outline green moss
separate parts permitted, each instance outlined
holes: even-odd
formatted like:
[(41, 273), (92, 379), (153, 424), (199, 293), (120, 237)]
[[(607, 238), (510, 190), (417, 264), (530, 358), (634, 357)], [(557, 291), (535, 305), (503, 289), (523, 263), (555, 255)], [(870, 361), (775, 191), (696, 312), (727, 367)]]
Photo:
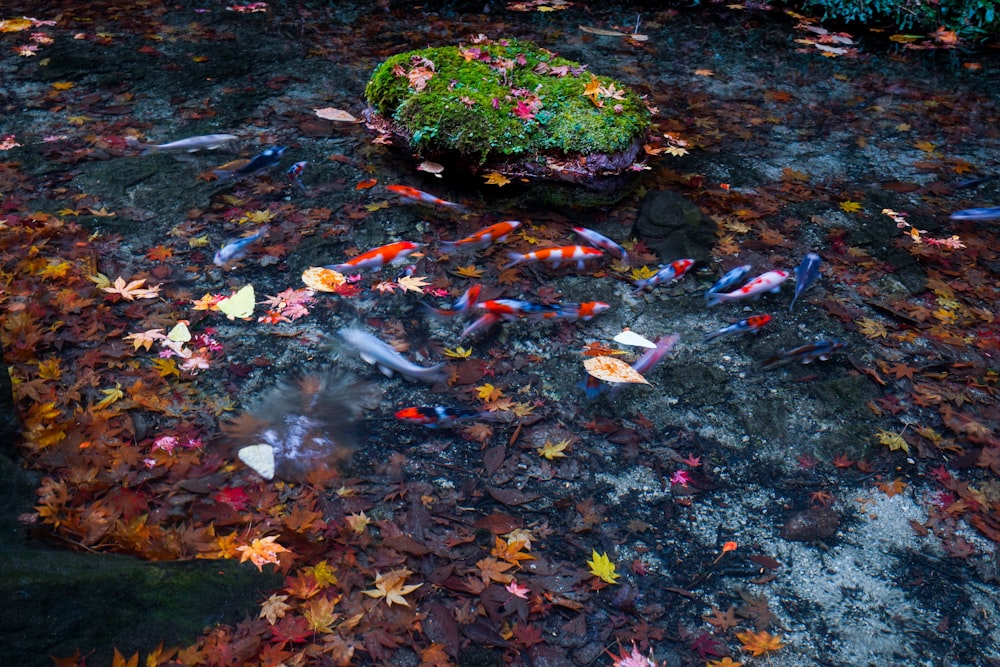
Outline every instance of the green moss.
[[(380, 116), (395, 121), (411, 134), (414, 147), (425, 152), (454, 151), (484, 161), (528, 156), (545, 152), (569, 154), (613, 153), (626, 149), (647, 130), (650, 114), (636, 94), (607, 76), (595, 76), (599, 85), (615, 95), (584, 96), (584, 89), (595, 77), (583, 67), (530, 44), (515, 40), (504, 40), (467, 47), (438, 47), (396, 54), (376, 68), (364, 92), (369, 103)], [(419, 92), (411, 82), (411, 74), (433, 63), (433, 73)], [(602, 105), (599, 109), (592, 99), (597, 99)]]

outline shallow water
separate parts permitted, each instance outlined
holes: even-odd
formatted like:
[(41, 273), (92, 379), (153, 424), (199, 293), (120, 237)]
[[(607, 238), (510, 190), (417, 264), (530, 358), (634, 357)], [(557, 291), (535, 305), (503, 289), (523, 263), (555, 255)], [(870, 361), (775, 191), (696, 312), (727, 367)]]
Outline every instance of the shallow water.
[[(271, 664), (297, 656), (311, 664), (386, 664), (433, 664), (435, 643), (457, 664), (607, 664), (603, 649), (634, 641), (665, 665), (692, 665), (723, 656), (775, 665), (984, 664), (997, 657), (997, 479), (986, 455), (996, 450), (996, 223), (949, 223), (951, 211), (1000, 203), (998, 181), (956, 190), (961, 180), (997, 171), (1000, 64), (987, 52), (906, 49), (878, 35), (851, 35), (854, 51), (831, 57), (802, 40), (818, 36), (782, 14), (713, 7), (686, 13), (622, 7), (531, 13), (289, 8), (255, 15), (187, 6), (111, 11), (66, 9), (35, 56), (16, 55), (28, 32), (4, 33), (2, 134), (23, 145), (3, 151), (4, 344), (26, 430), (25, 460), (44, 475), (37, 524), (52, 529), (53, 506), (66, 544), (162, 560), (240, 555), (232, 549), (269, 535), (295, 555), (275, 556), (288, 576), (308, 577), (325, 561), (338, 579), (311, 596), (287, 582), (288, 622), (263, 618), (198, 637), (166, 637), (189, 665), (227, 654), (227, 664)], [(628, 83), (657, 108), (659, 128), (688, 142), (689, 154), (650, 161), (635, 190), (611, 208), (555, 208), (447, 172), (440, 179), (415, 169), (419, 158), (372, 142), (362, 126), (318, 120), (313, 110), (330, 106), (361, 115), (364, 83), (377, 62), (400, 50), (457, 42), (477, 33), (524, 38)], [(315, 295), (304, 317), (271, 324), (263, 298), (301, 287), (301, 271), (392, 241), (454, 239), (500, 219), (521, 219), (530, 237), (564, 243), (579, 223), (627, 241), (658, 191), (673, 191), (699, 207), (721, 226), (696, 273), (637, 296), (625, 276), (607, 267), (500, 275), (501, 250), (442, 260), (430, 246), (415, 271), (451, 298), (375, 289), (369, 275), (356, 296)], [(348, 370), (380, 391), (332, 461), (317, 462), (314, 479), (267, 483), (238, 461), (233, 450), (260, 435), (251, 419), (227, 445), (220, 426), (288, 372)], [(610, 312), (583, 324), (509, 323), (462, 342), (460, 322), (427, 318), (420, 301), (450, 301), (476, 280), (489, 298), (609, 302)], [(642, 385), (588, 402), (580, 388), (584, 345), (610, 341), (625, 326), (650, 338), (676, 332), (682, 342)], [(459, 346), (472, 348), (452, 383), (432, 386), (384, 377), (343, 348), (338, 358), (323, 342), (340, 327), (361, 323), (427, 366)], [(792, 283), (756, 302), (704, 307), (703, 291), (726, 269), (739, 264), (792, 270), (809, 250), (824, 256), (823, 274), (788, 313)], [(241, 137), (234, 154), (138, 157), (122, 138), (135, 130), (154, 142), (223, 131)], [(153, 329), (169, 330), (186, 319), (208, 368), (155, 366), (160, 341), (146, 349), (123, 336)], [(496, 420), (433, 430), (397, 423), (392, 414), (404, 406), (437, 404), (492, 410)], [(198, 175), (270, 145), (290, 146), (269, 176), (221, 187)], [(513, 528), (530, 530), (534, 558), (490, 578), (481, 563)], [(830, 336), (847, 344), (827, 361), (762, 370), (760, 363), (780, 351)], [(226, 296), (251, 283), (259, 301), (253, 318), (232, 320), (192, 304), (207, 293)], [(95, 272), (162, 285), (157, 298), (115, 302), (86, 279)], [(400, 203), (383, 189), (392, 182), (413, 185), (472, 208), (471, 217)], [(798, 542), (781, 531), (789, 516), (830, 504), (840, 524)], [(271, 232), (227, 271), (211, 263), (216, 249), (260, 225), (267, 211)], [(369, 595), (381, 573), (412, 570), (411, 606), (387, 606)], [(757, 335), (702, 342), (704, 334), (760, 311), (775, 319)], [(735, 636), (746, 629), (780, 636), (785, 646), (754, 661)], [(595, 549), (616, 563), (620, 583), (597, 587), (585, 564)], [(292, 385), (286, 405), (249, 415), (277, 423), (318, 393)], [(638, 14), (645, 43), (581, 32), (580, 25), (631, 31)], [(882, 209), (900, 211), (921, 233), (921, 248)], [(39, 656), (72, 654), (72, 638), (36, 647)], [(503, 588), (512, 574), (533, 592), (522, 604)], [(336, 617), (311, 628), (320, 600), (335, 600)], [(304, 159), (303, 191), (289, 185), (282, 172)], [(111, 646), (76, 646), (99, 664), (110, 664)], [(732, 608), (736, 628), (717, 627), (702, 618)], [(374, 524), (356, 534), (345, 520), (364, 511)], [(542, 458), (537, 449), (567, 440), (564, 457)], [(954, 236), (968, 247), (944, 251), (927, 240)], [(908, 453), (877, 443), (902, 432)], [(114, 640), (126, 654), (156, 646)], [(640, 253), (650, 266), (679, 257)], [(455, 275), (471, 263), (482, 278)]]

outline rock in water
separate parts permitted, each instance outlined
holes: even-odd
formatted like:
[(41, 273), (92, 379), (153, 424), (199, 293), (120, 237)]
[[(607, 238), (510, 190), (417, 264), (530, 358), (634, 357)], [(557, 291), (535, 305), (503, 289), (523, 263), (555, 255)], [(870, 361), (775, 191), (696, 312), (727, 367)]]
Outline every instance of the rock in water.
[(782, 527), (781, 536), (785, 539), (798, 541), (811, 542), (826, 540), (835, 534), (840, 524), (839, 514), (831, 508), (819, 507), (804, 510), (790, 517)]
[(225, 437), (234, 458), (238, 458), (265, 479), (321, 482), (338, 476), (338, 467), (350, 454), (355, 445), (357, 419), (379, 394), (373, 385), (358, 381), (352, 376), (328, 369), (295, 374), (281, 380), (255, 398), (245, 412), (223, 427)]
[(478, 173), (496, 172), (506, 177), (564, 181), (600, 189), (624, 174), (635, 173), (632, 168), (641, 156), (651, 116), (639, 96), (609, 77), (593, 75), (588, 68), (523, 41), (478, 39), (468, 45), (431, 48), (396, 54), (376, 68), (366, 88), (368, 127), (397, 138), (429, 159), (462, 165)]
[(655, 191), (649, 193), (642, 201), (638, 217), (631, 234), (659, 254), (661, 261), (668, 262), (677, 258), (690, 257), (702, 262), (709, 260), (711, 250), (716, 241), (717, 224), (696, 205), (673, 191)]

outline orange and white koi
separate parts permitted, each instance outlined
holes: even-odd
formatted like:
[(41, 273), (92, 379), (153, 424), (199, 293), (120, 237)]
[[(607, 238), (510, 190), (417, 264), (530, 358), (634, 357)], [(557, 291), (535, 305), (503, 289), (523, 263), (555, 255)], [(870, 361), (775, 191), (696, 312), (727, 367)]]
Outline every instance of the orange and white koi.
[(715, 293), (708, 296), (708, 306), (713, 306), (724, 301), (732, 301), (752, 297), (757, 297), (765, 292), (778, 292), (782, 283), (790, 276), (789, 272), (782, 270), (774, 270), (765, 273), (755, 278), (737, 290), (727, 293)]
[(662, 283), (668, 283), (681, 278), (688, 272), (695, 263), (694, 259), (680, 259), (662, 267), (652, 276), (646, 279), (636, 281), (633, 293), (637, 294), (648, 287), (650, 288)]
[(421, 248), (424, 244), (405, 241), (399, 241), (375, 248), (342, 263), (327, 265), (323, 267), (342, 273), (358, 270), (378, 270), (387, 264), (399, 262), (410, 254)]
[(452, 252), (464, 246), (479, 249), (485, 248), (494, 243), (504, 241), (515, 230), (521, 225), (520, 221), (512, 220), (499, 222), (489, 226), (467, 237), (454, 241), (444, 241), (440, 243), (441, 251), (446, 252)]
[(387, 190), (397, 195), (403, 200), (415, 203), (420, 203), (449, 208), (462, 212), (466, 212), (469, 210), (464, 206), (454, 202), (447, 201), (429, 193), (420, 190), (406, 185), (395, 184), (386, 186)]
[(573, 227), (573, 231), (579, 235), (589, 243), (595, 247), (604, 250), (624, 263), (628, 262), (627, 251), (619, 244), (613, 240), (593, 230), (581, 226), (579, 227)]
[(506, 269), (520, 264), (539, 263), (546, 263), (554, 268), (566, 263), (576, 262), (578, 269), (583, 270), (585, 261), (602, 257), (604, 254), (602, 250), (588, 246), (572, 245), (546, 248), (525, 254), (512, 252), (507, 254), (512, 260), (502, 268)]
[(429, 310), (433, 314), (443, 317), (451, 317), (464, 312), (477, 304), (482, 287), (479, 284), (469, 287), (450, 308), (441, 309), (432, 307), (428, 304), (424, 304)]

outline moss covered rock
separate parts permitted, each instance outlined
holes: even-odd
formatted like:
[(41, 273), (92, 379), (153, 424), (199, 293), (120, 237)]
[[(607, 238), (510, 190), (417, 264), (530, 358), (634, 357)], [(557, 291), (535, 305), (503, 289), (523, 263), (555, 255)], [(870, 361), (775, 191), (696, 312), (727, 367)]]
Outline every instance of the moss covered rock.
[(426, 157), (460, 163), (481, 172), (496, 171), (505, 176), (553, 179), (599, 187), (603, 181), (631, 171), (640, 153), (650, 122), (649, 113), (640, 97), (609, 77), (593, 75), (586, 67), (521, 40), (480, 40), (469, 46), (438, 47), (396, 54), (376, 68), (366, 88), (369, 126), (400, 139)]

